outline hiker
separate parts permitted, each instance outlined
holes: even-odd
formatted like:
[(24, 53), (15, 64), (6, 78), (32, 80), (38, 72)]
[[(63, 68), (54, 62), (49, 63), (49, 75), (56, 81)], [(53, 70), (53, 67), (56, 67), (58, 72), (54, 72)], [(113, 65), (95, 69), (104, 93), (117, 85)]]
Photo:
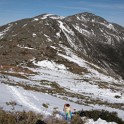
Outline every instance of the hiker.
[(70, 104), (65, 104), (63, 110), (65, 113), (65, 120), (70, 121), (72, 117), (71, 107)]

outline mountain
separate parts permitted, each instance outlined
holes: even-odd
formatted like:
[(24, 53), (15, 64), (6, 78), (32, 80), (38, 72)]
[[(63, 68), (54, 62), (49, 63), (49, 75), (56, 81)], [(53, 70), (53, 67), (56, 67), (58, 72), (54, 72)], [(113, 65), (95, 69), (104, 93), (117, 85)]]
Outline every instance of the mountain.
[(71, 104), (78, 110), (85, 109), (87, 110), (92, 109), (104, 109), (109, 111), (113, 111), (117, 112), (119, 117), (124, 118), (124, 90), (123, 92), (124, 84), (124, 27), (122, 27), (117, 24), (111, 23), (103, 18), (87, 12), (86, 12), (66, 17), (63, 17), (51, 14), (44, 14), (31, 18), (29, 18), (10, 23), (6, 25), (0, 27), (0, 70), (1, 86), (2, 98), (0, 102), (2, 102), (1, 107), (6, 110), (10, 110), (12, 108), (5, 103), (17, 102), (13, 109), (17, 110), (28, 109), (33, 109), (34, 111), (41, 112), (40, 107), (41, 103), (45, 103), (49, 104), (50, 109), (48, 110), (51, 111), (57, 106), (61, 111), (64, 103), (68, 101)]

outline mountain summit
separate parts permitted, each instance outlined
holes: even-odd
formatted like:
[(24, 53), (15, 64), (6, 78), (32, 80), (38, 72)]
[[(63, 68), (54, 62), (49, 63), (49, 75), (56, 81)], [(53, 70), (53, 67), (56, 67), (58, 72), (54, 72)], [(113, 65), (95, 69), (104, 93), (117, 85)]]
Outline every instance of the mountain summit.
[[(26, 19), (11, 23), (7, 25), (0, 27), (0, 44), (1, 48), (0, 51), (0, 55), (3, 59), (0, 60), (1, 65), (2, 64), (14, 64), (14, 65), (24, 62), (22, 61), (26, 61), (26, 63), (30, 62), (30, 59), (34, 58), (40, 60), (42, 60), (45, 56), (43, 55), (38, 55), (43, 52), (46, 47), (49, 47), (49, 49), (54, 49), (50, 46), (56, 46), (56, 47), (64, 52), (61, 46), (65, 46), (70, 48), (80, 56), (85, 56), (85, 58), (89, 59), (94, 63), (98, 64), (102, 67), (107, 69), (109, 74), (110, 74), (110, 70), (117, 73), (122, 76), (124, 76), (123, 70), (124, 70), (123, 64), (124, 60), (124, 52), (123, 48), (124, 44), (124, 28), (115, 24), (113, 24), (107, 21), (101, 17), (94, 15), (95, 14), (85, 12), (67, 17), (61, 17), (56, 15), (50, 14), (45, 14), (28, 19)], [(53, 55), (52, 58), (54, 57), (53, 61), (56, 61), (55, 57), (57, 57), (57, 55)], [(22, 49), (22, 47), (28, 47), (31, 49)], [(49, 58), (49, 54), (45, 57)], [(50, 53), (53, 54), (57, 54), (55, 53)], [(53, 50), (57, 52), (55, 49)], [(25, 56), (23, 55), (25, 52)], [(46, 51), (45, 54), (47, 53)], [(10, 59), (9, 61), (7, 60)]]
[[(32, 105), (35, 111), (40, 111), (37, 107), (38, 103), (35, 104), (32, 100), (30, 95), (25, 97), (27, 99), (23, 99), (24, 95), (20, 93), (23, 87), (24, 92), (27, 93), (27, 89), (33, 94), (31, 90), (35, 91), (34, 95), (34, 99), (38, 97), (39, 92), (42, 92), (50, 95), (50, 99), (53, 96), (59, 99), (64, 103), (64, 100), (69, 101), (76, 104), (81, 104), (76, 108), (80, 109), (81, 105), (93, 106), (95, 109), (99, 108), (106, 109), (100, 105), (104, 105), (108, 107), (110, 111), (113, 107), (117, 113), (121, 113), (123, 110), (123, 89), (124, 85), (123, 81), (124, 77), (124, 28), (116, 24), (109, 22), (103, 18), (90, 13), (84, 12), (86, 13), (81, 13), (67, 17), (63, 17), (51, 14), (44, 14), (31, 18), (25, 19), (10, 23), (6, 25), (0, 27), (0, 67), (2, 86), (4, 88), (8, 87), (9, 90), (8, 93), (14, 94), (13, 99), (17, 98), (17, 102), (25, 108), (26, 107), (30, 109)], [(19, 103), (18, 94), (22, 99), (20, 100), (26, 100)], [(28, 103), (28, 99), (33, 103), (30, 105)], [(56, 108), (57, 104), (51, 106)], [(46, 101), (50, 104), (53, 104), (49, 101)], [(4, 102), (7, 102), (5, 98)]]

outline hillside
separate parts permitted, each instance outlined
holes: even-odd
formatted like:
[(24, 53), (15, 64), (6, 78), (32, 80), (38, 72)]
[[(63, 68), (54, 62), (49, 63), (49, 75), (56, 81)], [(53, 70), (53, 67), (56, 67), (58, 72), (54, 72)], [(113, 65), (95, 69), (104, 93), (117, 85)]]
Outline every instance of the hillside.
[[(120, 118), (124, 119), (124, 57), (124, 28), (116, 24), (111, 23), (101, 17), (94, 15), (94, 14), (85, 12), (70, 16), (66, 17), (56, 16), (58, 15), (46, 14), (41, 15), (31, 18), (25, 19), (10, 23), (6, 25), (0, 27), (0, 89), (0, 107), (5, 110), (9, 110), (13, 111), (18, 110), (30, 110), (45, 114), (52, 113), (56, 107), (61, 112), (64, 104), (68, 102), (75, 108), (78, 110), (90, 110), (94, 109), (97, 110), (101, 109), (110, 111), (111, 112), (117, 112)], [(45, 108), (44, 110), (43, 104), (47, 104), (49, 106), (47, 112)], [(11, 103), (15, 103), (14, 105)]]

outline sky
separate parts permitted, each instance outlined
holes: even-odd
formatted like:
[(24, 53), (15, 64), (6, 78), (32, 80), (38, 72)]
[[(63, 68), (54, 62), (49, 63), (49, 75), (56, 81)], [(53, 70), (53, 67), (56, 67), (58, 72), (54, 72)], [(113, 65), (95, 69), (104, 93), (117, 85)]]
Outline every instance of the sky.
[(110, 22), (113, 22), (118, 24), (124, 27), (124, 0), (0, 0), (0, 26), (18, 20), (26, 18), (30, 18), (36, 16), (46, 13), (54, 14), (62, 16), (66, 16), (73, 15), (78, 13), (89, 12), (95, 14), (104, 18)]

